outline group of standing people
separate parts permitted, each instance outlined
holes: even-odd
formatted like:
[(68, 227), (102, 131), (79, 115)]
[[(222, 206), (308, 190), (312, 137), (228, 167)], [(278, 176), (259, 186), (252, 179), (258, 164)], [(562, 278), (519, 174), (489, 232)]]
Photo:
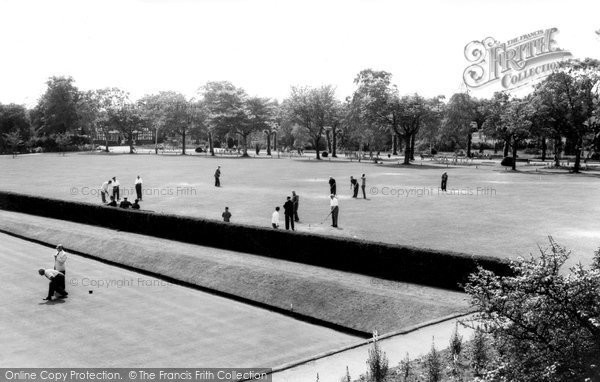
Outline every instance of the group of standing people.
[(66, 272), (66, 265), (67, 255), (62, 245), (58, 244), (56, 248), (56, 252), (54, 256), (54, 265), (53, 269), (44, 269), (42, 268), (38, 270), (39, 275), (44, 276), (49, 280), (49, 287), (47, 297), (43, 299), (50, 302), (57, 292), (61, 298), (67, 297), (68, 293), (66, 290), (65, 280)]
[[(287, 230), (291, 229), (292, 231), (296, 230), (294, 224), (300, 222), (298, 213), (299, 203), (299, 195), (294, 191), (292, 191), (292, 196), (287, 196), (286, 201), (283, 205), (284, 210), (285, 228)], [(279, 226), (279, 213), (281, 207), (277, 206), (272, 214), (272, 218), (271, 222), (274, 229), (277, 229)]]
[[(328, 216), (331, 215), (332, 219), (332, 227), (337, 228), (338, 226), (339, 206), (339, 202), (337, 198), (337, 187), (336, 180), (330, 176), (328, 181), (330, 189), (330, 211)], [(350, 187), (352, 191), (353, 198), (357, 198), (359, 190), (359, 181), (351, 175), (350, 180)], [(360, 186), (362, 188), (363, 198), (366, 199), (366, 175), (362, 174), (360, 181), (361, 181)]]
[[(120, 183), (117, 179), (116, 176), (103, 183), (101, 187), (101, 197), (102, 201), (106, 206), (125, 208), (140, 209), (139, 203), (142, 199), (143, 194), (142, 189), (143, 182), (142, 178), (138, 175), (134, 183), (136, 194), (136, 198), (134, 203), (129, 202), (127, 197), (124, 197), (122, 202), (120, 196)], [(107, 197), (111, 200), (107, 204)]]

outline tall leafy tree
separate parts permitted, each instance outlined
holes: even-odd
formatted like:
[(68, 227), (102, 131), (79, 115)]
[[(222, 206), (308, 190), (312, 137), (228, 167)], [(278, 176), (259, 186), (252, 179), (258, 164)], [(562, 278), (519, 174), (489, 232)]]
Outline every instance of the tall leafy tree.
[(288, 98), (290, 114), (293, 118), (295, 122), (304, 128), (313, 142), (316, 152), (317, 159), (321, 159), (319, 148), (326, 126), (329, 126), (335, 115), (336, 100), (335, 97), (335, 89), (330, 85), (325, 85), (319, 88), (292, 87), (290, 97)]
[(42, 134), (47, 135), (71, 132), (78, 128), (79, 124), (78, 104), (81, 94), (76, 86), (72, 77), (52, 77), (46, 82), (47, 86), (46, 92), (40, 98), (36, 107), (35, 122), (36, 126)]
[(11, 138), (10, 143), (6, 138), (6, 136), (17, 137), (14, 133), (18, 133), (19, 140), (26, 142), (34, 135), (31, 127), (27, 109), (23, 105), (10, 104), (6, 105), (0, 104), (0, 151), (4, 151), (6, 147), (13, 147), (15, 140)]
[(459, 137), (466, 137), (466, 142), (467, 156), (470, 157), (471, 153), (472, 138), (473, 128), (471, 124), (475, 120), (476, 114), (477, 104), (469, 94), (465, 93), (457, 93), (452, 95), (446, 107), (446, 128), (453, 132), (452, 134)]

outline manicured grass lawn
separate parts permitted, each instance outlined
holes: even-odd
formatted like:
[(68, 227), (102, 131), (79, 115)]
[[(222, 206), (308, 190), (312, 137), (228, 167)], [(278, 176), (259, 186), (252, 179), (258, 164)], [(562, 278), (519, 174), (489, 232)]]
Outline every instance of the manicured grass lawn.
[[(300, 196), (300, 220), (298, 230), (476, 254), (509, 257), (537, 252), (537, 244), (545, 245), (548, 234), (574, 251), (571, 263), (580, 260), (587, 262), (600, 244), (600, 206), (596, 201), (600, 194), (600, 178), (590, 175), (576, 175), (561, 173), (536, 173), (531, 168), (515, 173), (505, 170), (498, 165), (446, 168), (425, 160), (425, 165), (399, 166), (393, 161), (380, 166), (369, 162), (319, 161), (305, 159), (227, 158), (223, 157), (83, 154), (43, 154), (22, 156), (12, 160), (9, 156), (0, 157), (0, 189), (94, 203), (101, 203), (97, 190), (103, 181), (116, 175), (130, 198), (134, 197), (133, 185), (136, 174), (144, 179), (145, 194), (142, 209), (219, 219), (225, 206), (230, 206), (232, 221), (268, 227), (274, 206), (282, 205), (294, 189)], [(337, 179), (340, 204), (340, 230), (330, 227), (330, 220), (321, 223), (329, 211), (328, 188), (327, 180), (330, 175)], [(349, 179), (350, 175), (358, 177), (366, 172), (368, 200), (352, 200)], [(438, 192), (440, 176), (445, 171), (449, 172), (448, 193)], [(218, 164), (222, 167), (221, 188), (215, 188), (213, 174)], [(392, 189), (405, 190), (403, 196), (391, 195)]]
[(3, 265), (0, 269), (4, 294), (0, 319), (0, 357), (3, 367), (246, 367), (273, 367), (357, 342), (357, 338), (248, 305), (165, 282), (157, 279), (72, 255), (68, 258), (66, 284), (70, 296), (49, 303), (42, 300), (48, 289), (48, 279), (37, 274), (37, 268), (51, 268), (53, 263), (52, 249), (1, 234), (0, 259)]

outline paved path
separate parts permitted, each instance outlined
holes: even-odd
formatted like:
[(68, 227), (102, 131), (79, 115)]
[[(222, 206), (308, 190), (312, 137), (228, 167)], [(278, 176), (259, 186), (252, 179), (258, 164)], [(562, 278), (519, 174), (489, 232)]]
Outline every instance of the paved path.
[(52, 268), (54, 250), (0, 233), (0, 277), (3, 287), (3, 298), (0, 304), (0, 358), (4, 367), (252, 367), (273, 367), (354, 343), (357, 338), (324, 328), (302, 322), (258, 308), (180, 286), (169, 284), (157, 279), (73, 255), (68, 258), (67, 269), (68, 298), (49, 303), (41, 299), (46, 296), (48, 281), (37, 273), (38, 268)]
[[(347, 366), (353, 380), (357, 380), (360, 375), (366, 373), (366, 361), (368, 357), (368, 349), (373, 346), (369, 344), (311, 362), (273, 374), (273, 382), (298, 382), (315, 381), (318, 372), (320, 382), (338, 382), (345, 375)], [(430, 351), (433, 339), (438, 350), (448, 347), (449, 341), (458, 319), (454, 319), (423, 328), (409, 333), (380, 340), (382, 350), (386, 352), (390, 367), (395, 367), (409, 354), (410, 359), (414, 359), (424, 355)], [(459, 325), (459, 332), (466, 341), (472, 337), (472, 330)]]

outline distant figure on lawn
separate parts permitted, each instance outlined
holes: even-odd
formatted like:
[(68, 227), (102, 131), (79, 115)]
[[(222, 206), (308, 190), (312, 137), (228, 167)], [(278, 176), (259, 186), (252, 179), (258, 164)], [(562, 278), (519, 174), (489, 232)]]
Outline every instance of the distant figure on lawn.
[(279, 227), (279, 214), (280, 208), (278, 205), (275, 209), (275, 210), (272, 215), (272, 226), (275, 230), (276, 229)]
[[(67, 254), (64, 249), (61, 243), (56, 246), (56, 253), (54, 256), (54, 270), (61, 272), (66, 277), (66, 268)], [(63, 289), (61, 290), (66, 290), (64, 277), (60, 281), (63, 283), (58, 286)]]
[(336, 195), (336, 182), (334, 178), (330, 176), (329, 178), (330, 194)]
[(131, 207), (133, 205), (127, 199), (127, 197), (124, 197), (124, 200), (120, 203), (119, 207), (122, 208), (127, 209)]
[(56, 270), (52, 269), (39, 269), (38, 272), (41, 276), (44, 276), (50, 280), (48, 293), (47, 297), (42, 300), (51, 301), (53, 297), (55, 292), (58, 292), (62, 297), (66, 297), (68, 294), (64, 289), (59, 287), (65, 283), (64, 278), (64, 274)]
[(293, 232), (294, 228), (294, 206), (290, 196), (288, 196), (286, 201), (283, 206), (284, 207), (285, 229), (289, 231), (290, 225)]
[(120, 184), (116, 177), (113, 177), (113, 194), (114, 198), (118, 201), (120, 200)]
[(357, 198), (359, 187), (357, 179), (355, 179), (352, 175), (350, 178), (350, 187), (353, 191), (353, 198)]
[(446, 172), (444, 172), (442, 176), (441, 183), (441, 189), (442, 191), (446, 191), (448, 176)]
[(338, 227), (338, 223), (339, 205), (338, 200), (334, 194), (330, 194), (330, 204), (332, 220), (332, 227)]
[(134, 202), (131, 207), (132, 209), (139, 210), (140, 208), (140, 206), (138, 202), (138, 199), (135, 199)]
[(109, 184), (112, 188), (112, 180), (108, 179), (110, 180), (104, 182), (101, 187), (101, 195), (102, 203), (106, 204), (107, 197), (109, 196)]
[(142, 195), (142, 186), (143, 182), (141, 177), (138, 175), (135, 181), (135, 186), (137, 201), (141, 201), (143, 200)]
[(112, 207), (117, 207), (117, 203), (114, 197), (115, 196), (112, 196), (110, 197), (111, 201), (107, 204), (105, 205)]
[(227, 207), (225, 207), (225, 211), (222, 213), (223, 221), (226, 222), (230, 222), (230, 219), (232, 215), (229, 211), (229, 208)]
[(220, 179), (221, 173), (220, 166), (219, 165), (214, 174), (215, 180), (215, 187), (220, 187)]
[(361, 186), (364, 200), (365, 198), (366, 200), (366, 193), (365, 188), (366, 190), (366, 178), (365, 174), (362, 174), (361, 179)]
[(297, 195), (295, 191), (292, 191), (292, 199), (294, 210), (294, 220), (295, 222), (299, 222), (298, 210), (299, 206), (299, 195)]

